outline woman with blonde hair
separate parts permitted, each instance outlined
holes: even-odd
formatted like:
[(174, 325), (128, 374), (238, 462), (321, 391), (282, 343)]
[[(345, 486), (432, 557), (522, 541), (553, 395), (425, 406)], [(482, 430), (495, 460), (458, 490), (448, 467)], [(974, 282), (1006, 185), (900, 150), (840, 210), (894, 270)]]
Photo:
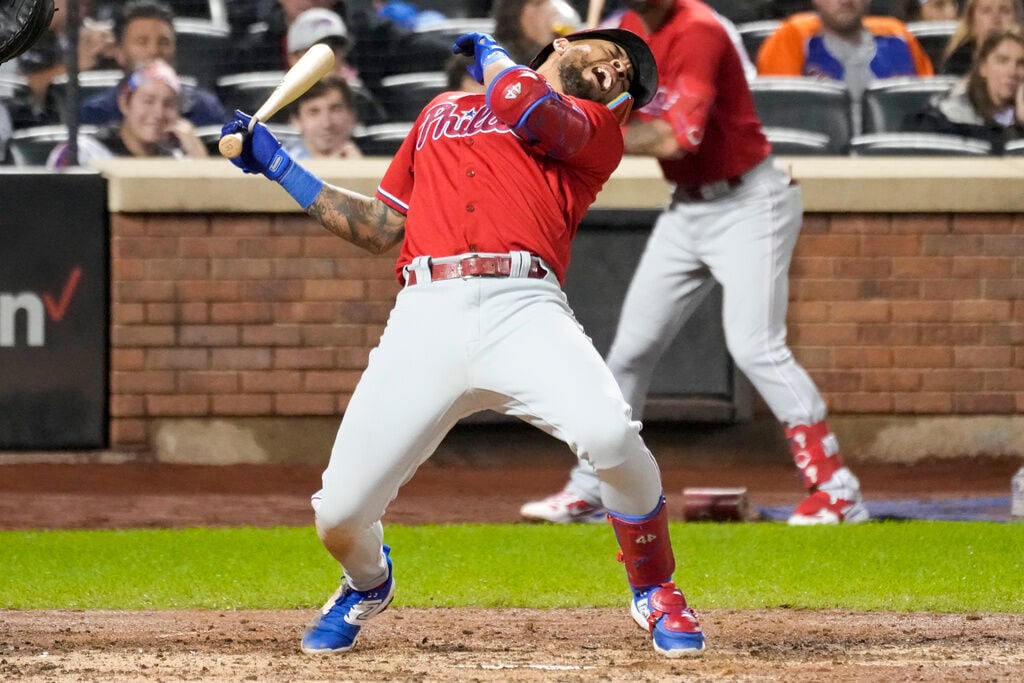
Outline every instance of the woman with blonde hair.
[(943, 55), (943, 60), (938, 72), (942, 74), (966, 75), (973, 63), (976, 51), (985, 38), (994, 31), (1024, 24), (1024, 16), (1020, 0), (968, 0)]

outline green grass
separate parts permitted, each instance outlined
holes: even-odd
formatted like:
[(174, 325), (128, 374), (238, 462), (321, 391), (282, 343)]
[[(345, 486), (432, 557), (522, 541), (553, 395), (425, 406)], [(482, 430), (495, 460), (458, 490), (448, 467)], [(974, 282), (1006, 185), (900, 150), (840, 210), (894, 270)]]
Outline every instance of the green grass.
[[(795, 608), (957, 612), (990, 611), (1024, 613), (1024, 524), (949, 522), (889, 522), (834, 528), (791, 528), (781, 524), (672, 524), (678, 566), (676, 578), (696, 608), (755, 608), (787, 606)], [(141, 609), (275, 609), (319, 606), (335, 586), (340, 574), (310, 528), (162, 530), (0, 532), (0, 608)], [(386, 541), (392, 545), (398, 585), (396, 606), (585, 607), (622, 605), (626, 592), (623, 569), (614, 559), (616, 544), (608, 526), (447, 525), (443, 526), (386, 526)]]

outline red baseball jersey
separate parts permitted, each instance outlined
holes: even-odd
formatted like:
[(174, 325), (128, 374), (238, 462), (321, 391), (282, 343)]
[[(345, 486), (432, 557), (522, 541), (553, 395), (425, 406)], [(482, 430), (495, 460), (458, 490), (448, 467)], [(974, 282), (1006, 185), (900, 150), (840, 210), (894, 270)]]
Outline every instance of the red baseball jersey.
[(738, 53), (723, 26), (708, 5), (694, 0), (675, 0), (675, 8), (667, 23), (654, 33), (649, 33), (637, 13), (628, 10), (621, 16), (621, 27), (633, 31), (646, 40), (658, 64), (659, 88), (655, 97), (648, 105), (633, 114), (635, 120), (643, 121), (658, 118), (670, 124), (684, 155), (677, 159), (659, 159), (665, 178), (681, 186), (696, 186), (742, 175), (768, 156), (770, 145), (763, 133)]
[[(485, 95), (455, 92), (439, 95), (423, 109), (378, 186), (376, 197), (406, 217), (405, 235), (395, 271), (402, 282), (402, 268), (419, 255), (440, 257), (472, 252), (528, 251), (544, 259), (562, 282), (569, 262), (571, 241), (584, 214), (622, 158), (623, 146), (615, 115), (603, 104), (565, 96), (560, 99), (586, 116), (590, 138), (581, 144), (573, 143), (574, 153), (560, 159), (519, 137), (485, 102)], [(558, 124), (556, 119), (544, 123)]]

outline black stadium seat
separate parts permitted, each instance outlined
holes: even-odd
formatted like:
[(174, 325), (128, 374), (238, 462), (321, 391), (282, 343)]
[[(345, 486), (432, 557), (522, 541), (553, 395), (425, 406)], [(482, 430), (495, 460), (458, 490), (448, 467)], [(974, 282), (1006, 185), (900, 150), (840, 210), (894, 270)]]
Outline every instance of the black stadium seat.
[(392, 75), (383, 78), (378, 90), (382, 104), (388, 113), (389, 120), (398, 122), (415, 120), (425, 105), (434, 97), (447, 89), (447, 74), (443, 71), (428, 71)]
[(841, 82), (820, 80), (808, 77), (756, 77), (750, 84), (756, 110), (765, 127), (806, 130), (827, 135), (829, 139), (829, 153), (842, 155), (846, 154), (852, 127), (850, 116), (850, 97), (846, 86)]
[(756, 63), (758, 52), (762, 43), (771, 35), (775, 32), (782, 22), (779, 20), (762, 20), (737, 24), (737, 29), (741, 37), (744, 46), (752, 62)]
[(213, 88), (229, 63), (229, 54), (231, 49), (230, 30), (226, 24), (218, 24), (211, 21), (185, 18), (177, 18), (174, 22), (176, 34), (176, 68), (180, 76), (192, 76), (202, 87)]
[(851, 140), (850, 151), (851, 156), (986, 156), (992, 154), (992, 146), (983, 140), (943, 134), (908, 132), (897, 133), (875, 133), (856, 136)]
[[(218, 144), (221, 136), (221, 126), (217, 125), (209, 125), (195, 128), (195, 133), (204, 144), (211, 156), (219, 157), (220, 153), (218, 148)], [(299, 132), (295, 127), (287, 124), (269, 124), (268, 127), (275, 137), (286, 146), (293, 140), (300, 137)]]
[[(219, 78), (216, 85), (216, 90), (227, 111), (231, 112), (238, 109), (250, 114), (256, 111), (281, 81), (285, 71), (260, 71), (226, 75)], [(365, 125), (374, 125), (388, 121), (388, 115), (382, 104), (376, 100), (366, 87), (352, 87), (359, 122)], [(288, 116), (287, 109), (272, 119), (283, 121)]]
[(380, 156), (389, 157), (395, 154), (407, 135), (412, 126), (412, 122), (402, 122), (398, 123), (389, 123), (366, 127), (356, 132), (353, 137), (354, 141), (365, 156)]
[(942, 56), (957, 25), (957, 21), (933, 21), (931, 22), (911, 22), (907, 24), (907, 28), (917, 39), (922, 48), (928, 55), (936, 72), (938, 72), (942, 62)]
[(810, 131), (790, 128), (764, 127), (764, 132), (772, 146), (773, 153), (780, 156), (828, 155), (832, 154), (829, 145), (830, 141), (827, 135)]
[[(68, 140), (68, 128), (63, 125), (49, 125), (21, 129), (14, 132), (10, 141), (10, 152), (15, 166), (44, 166), (51, 151), (58, 145)], [(99, 127), (93, 126), (80, 126), (79, 135), (91, 135), (97, 133)]]
[(906, 77), (881, 80), (871, 83), (865, 91), (863, 99), (863, 133), (900, 131), (908, 117), (920, 112), (934, 95), (947, 92), (959, 79), (954, 76), (935, 76), (933, 77)]

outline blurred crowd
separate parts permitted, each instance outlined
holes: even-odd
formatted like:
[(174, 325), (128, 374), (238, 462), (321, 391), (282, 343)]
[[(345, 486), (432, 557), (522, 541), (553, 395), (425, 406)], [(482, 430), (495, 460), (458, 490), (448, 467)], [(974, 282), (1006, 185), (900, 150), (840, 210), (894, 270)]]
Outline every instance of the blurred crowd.
[[(523, 64), (554, 38), (584, 27), (589, 3), (581, 0), (408, 0), (54, 0), (57, 10), (48, 34), (18, 59), (0, 65), (0, 165), (67, 165), (110, 156), (196, 158), (214, 152), (221, 125), (235, 108), (252, 113), (280, 80), (281, 74), (315, 43), (327, 43), (336, 53), (335, 72), (268, 122), (298, 156), (344, 158), (391, 153), (422, 107), (439, 91), (480, 87), (465, 74), (465, 62), (452, 56), (452, 39), (466, 31), (490, 32)], [(863, 114), (865, 93), (878, 83), (893, 79), (920, 79), (936, 86), (902, 117), (897, 132), (925, 132), (983, 140), (996, 155), (1024, 134), (1024, 43), (1020, 0), (707, 0), (734, 31), (737, 48), (749, 61), (753, 79), (796, 77), (843, 83), (848, 93), (851, 137), (867, 130)], [(78, 2), (79, 31), (69, 31), (67, 3)], [(603, 20), (625, 9), (627, 0), (604, 2)], [(71, 151), (66, 137), (69, 123), (80, 131)], [(772, 114), (758, 105), (766, 127), (773, 127)]]

